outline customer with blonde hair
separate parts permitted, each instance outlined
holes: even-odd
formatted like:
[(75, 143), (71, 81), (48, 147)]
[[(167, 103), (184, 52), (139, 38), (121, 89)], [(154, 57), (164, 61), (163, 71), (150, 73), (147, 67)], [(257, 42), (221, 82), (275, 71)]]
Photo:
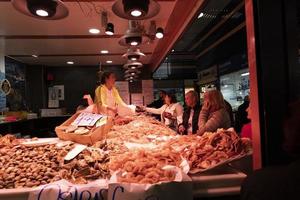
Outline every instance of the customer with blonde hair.
[(221, 92), (217, 90), (213, 90), (209, 91), (204, 92), (204, 100), (202, 108), (200, 114), (198, 122), (198, 126), (199, 128), (197, 132), (197, 134), (201, 135), (205, 132), (207, 131), (211, 131), (211, 132), (215, 131), (219, 128), (229, 128), (231, 123), (229, 115), (226, 109), (224, 100), (223, 96)]

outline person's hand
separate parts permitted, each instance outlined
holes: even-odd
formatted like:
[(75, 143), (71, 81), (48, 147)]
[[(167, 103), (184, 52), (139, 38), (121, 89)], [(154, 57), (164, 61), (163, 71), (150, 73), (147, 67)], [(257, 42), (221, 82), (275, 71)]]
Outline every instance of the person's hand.
[(204, 101), (203, 104), (202, 109), (207, 110), (209, 110), (210, 105), (208, 101)]
[(146, 109), (145, 106), (138, 106), (137, 104), (136, 108), (136, 112), (145, 112)]
[(171, 113), (167, 112), (163, 112), (162, 116), (165, 118), (170, 119), (174, 118), (173, 117)]
[(179, 133), (182, 134), (184, 133), (185, 129), (183, 125), (179, 125), (178, 130)]
[(83, 99), (86, 99), (88, 103), (88, 105), (92, 105), (93, 103), (93, 101), (90, 95), (88, 94), (87, 94), (83, 96)]
[(116, 114), (117, 112), (117, 108), (115, 107), (108, 107), (106, 108)]

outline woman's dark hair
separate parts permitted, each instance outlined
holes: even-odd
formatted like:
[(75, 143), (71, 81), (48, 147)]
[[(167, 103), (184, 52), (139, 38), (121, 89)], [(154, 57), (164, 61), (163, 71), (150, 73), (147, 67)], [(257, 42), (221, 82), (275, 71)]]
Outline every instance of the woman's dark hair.
[(167, 92), (166, 95), (167, 96), (170, 98), (170, 103), (176, 103), (177, 101), (175, 94), (176, 93), (171, 92)]
[(100, 77), (100, 84), (105, 84), (107, 79), (109, 78), (111, 74), (115, 74), (112, 72), (103, 72)]

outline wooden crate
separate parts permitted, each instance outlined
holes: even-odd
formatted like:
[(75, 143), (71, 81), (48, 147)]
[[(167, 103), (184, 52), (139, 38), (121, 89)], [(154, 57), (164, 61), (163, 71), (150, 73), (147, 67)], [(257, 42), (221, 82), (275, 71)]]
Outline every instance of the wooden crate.
[(91, 145), (98, 141), (105, 139), (108, 132), (112, 126), (113, 125), (112, 118), (110, 117), (108, 117), (107, 122), (106, 124), (100, 126), (86, 134), (82, 135), (77, 134), (73, 133), (67, 133), (63, 130), (64, 128), (63, 127), (69, 126), (77, 117), (80, 113), (76, 113), (72, 116), (62, 124), (61, 125), (56, 127), (55, 130), (56, 133), (59, 138), (63, 140), (67, 140), (82, 144), (88, 145), (89, 144)]

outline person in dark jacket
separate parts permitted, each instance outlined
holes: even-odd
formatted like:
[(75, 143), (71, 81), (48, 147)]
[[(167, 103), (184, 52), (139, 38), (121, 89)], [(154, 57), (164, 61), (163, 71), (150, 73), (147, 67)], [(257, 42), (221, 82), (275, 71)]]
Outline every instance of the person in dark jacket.
[[(162, 90), (160, 90), (159, 93), (159, 99), (155, 100), (151, 103), (147, 105), (147, 107), (152, 108), (157, 108), (157, 109), (162, 107), (165, 103), (164, 98), (165, 100), (166, 93), (167, 95), (166, 91)], [(153, 115), (157, 120), (161, 121), (161, 116), (159, 115), (153, 114)]]
[(227, 111), (230, 118), (230, 126), (233, 127), (234, 126), (234, 122), (233, 111), (232, 107), (230, 103), (224, 99), (225, 107), (226, 111)]
[(249, 106), (250, 100), (249, 101), (249, 97), (248, 95), (244, 97), (244, 101), (238, 108), (238, 110), (236, 114), (235, 127), (235, 129), (238, 133), (242, 131), (241, 130), (243, 126), (244, 125), (249, 123), (250, 121), (247, 116), (248, 116), (247, 111), (246, 111)]
[(162, 90), (160, 90), (159, 93), (159, 99), (155, 100), (151, 103), (148, 105), (147, 106), (147, 107), (154, 108), (158, 108), (162, 107), (165, 103), (164, 100), (166, 95), (166, 91)]
[(300, 183), (300, 133), (300, 100), (299, 100), (289, 105), (288, 115), (284, 121), (283, 126), (285, 140), (283, 144), (283, 149), (287, 152), (290, 157), (291, 161), (288, 165), (273, 166), (269, 166), (255, 171), (251, 174), (243, 181), (241, 189), (241, 200), (292, 200), (299, 199)]
[(197, 133), (198, 127), (198, 122), (199, 114), (201, 110), (201, 106), (199, 100), (198, 93), (194, 91), (190, 91), (186, 93), (185, 98), (185, 102), (187, 106), (187, 108), (184, 112), (183, 117), (183, 123), (178, 126), (178, 132), (181, 134), (193, 134)]

